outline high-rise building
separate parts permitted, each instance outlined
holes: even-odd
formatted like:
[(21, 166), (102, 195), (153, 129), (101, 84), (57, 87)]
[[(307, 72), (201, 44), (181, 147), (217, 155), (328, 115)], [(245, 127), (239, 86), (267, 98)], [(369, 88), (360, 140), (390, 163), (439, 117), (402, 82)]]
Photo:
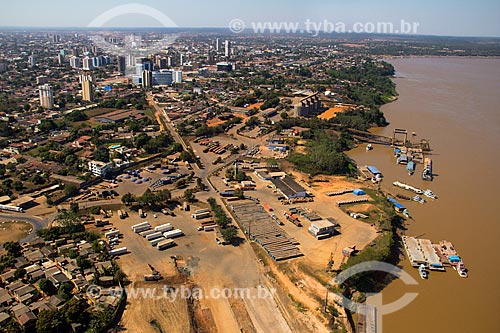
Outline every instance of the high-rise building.
[(74, 56), (70, 58), (70, 66), (73, 68), (80, 68), (81, 66), (80, 58)]
[(127, 57), (126, 61), (126, 65), (129, 66), (135, 66), (136, 63), (135, 58), (133, 55), (129, 54)]
[(180, 56), (180, 66), (183, 66), (186, 61), (185, 56), (185, 55), (181, 53)]
[(28, 59), (28, 63), (30, 67), (34, 67), (36, 65), (36, 61), (34, 56), (33, 54), (29, 56)]
[(46, 76), (45, 76), (41, 75), (43, 76), (38, 76), (36, 79), (37, 85), (42, 85), (48, 82), (49, 80), (50, 79)]
[(72, 51), (73, 56), (78, 57), (79, 57), (79, 51), (77, 47), (74, 47)]
[(46, 84), (39, 86), (39, 90), (40, 104), (43, 108), (50, 109), (54, 108), (54, 104), (53, 91), (51, 86), (47, 84)]
[(6, 71), (7, 71), (8, 68), (6, 63), (0, 63), (0, 73), (2, 73)]
[(59, 53), (57, 57), (58, 61), (58, 62), (61, 66), (64, 62), (64, 55), (60, 53)]
[(217, 52), (220, 51), (220, 40), (218, 37), (215, 42), (215, 49)]
[(144, 70), (142, 73), (142, 86), (145, 88), (151, 88), (153, 84), (152, 76), (152, 72), (149, 70)]
[(228, 58), (231, 56), (231, 42), (228, 40), (226, 40), (225, 43), (225, 57)]
[(123, 56), (117, 56), (116, 60), (117, 66), (118, 71), (124, 74), (126, 70), (126, 58)]
[(168, 56), (167, 59), (167, 67), (173, 67), (175, 66), (175, 62), (173, 57), (172, 56)]
[(94, 68), (94, 63), (92, 58), (86, 57), (84, 58), (83, 59), (83, 64), (82, 68), (85, 70), (92, 70), (90, 69)]
[(94, 100), (94, 89), (92, 80), (86, 79), (82, 81), (82, 100), (85, 101), (93, 102)]
[(152, 84), (155, 85), (168, 85), (172, 84), (173, 80), (173, 72), (170, 70), (159, 70), (161, 71), (156, 71), (152, 73)]
[(173, 82), (178, 83), (182, 83), (182, 71), (173, 71)]
[(60, 42), (61, 41), (60, 36), (61, 35), (59, 35), (55, 34), (57, 35), (52, 35), (51, 38), (51, 42), (55, 44)]

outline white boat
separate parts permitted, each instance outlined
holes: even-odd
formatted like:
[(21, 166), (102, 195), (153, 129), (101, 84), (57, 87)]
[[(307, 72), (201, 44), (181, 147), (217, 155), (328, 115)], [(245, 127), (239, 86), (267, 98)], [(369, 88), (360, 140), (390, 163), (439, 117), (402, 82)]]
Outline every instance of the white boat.
[(425, 190), (423, 194), (428, 197), (432, 199), (437, 199), (437, 195), (435, 195), (430, 189), (426, 189), (428, 190)]
[(406, 208), (403, 212), (403, 215), (406, 217), (411, 219), (412, 218), (408, 210)]
[(372, 144), (368, 144), (366, 147), (366, 151), (369, 151), (373, 149), (373, 148)]
[(457, 266), (457, 271), (459, 276), (463, 278), (467, 278), (468, 274), (467, 275), (467, 270), (464, 265), (463, 262), (460, 262)]
[(413, 197), (412, 200), (417, 202), (421, 204), (424, 204), (425, 203), (425, 199), (424, 199), (418, 195), (417, 195)]
[(418, 269), (418, 272), (421, 278), (423, 279), (427, 279), (428, 277), (428, 273), (427, 273), (425, 265), (421, 264)]

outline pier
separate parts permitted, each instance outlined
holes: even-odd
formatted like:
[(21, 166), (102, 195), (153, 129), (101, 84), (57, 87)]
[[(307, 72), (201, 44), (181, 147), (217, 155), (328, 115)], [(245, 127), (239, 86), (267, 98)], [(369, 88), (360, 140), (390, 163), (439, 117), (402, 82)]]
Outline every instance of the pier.
[[(357, 140), (363, 142), (382, 145), (393, 146), (398, 146), (415, 149), (421, 149), (423, 153), (431, 151), (429, 140), (425, 139), (422, 139), (418, 142), (413, 142), (408, 139), (408, 134), (407, 130), (403, 129), (395, 129), (392, 137), (384, 136), (354, 129), (348, 129), (347, 131)], [(404, 138), (400, 138), (401, 135)]]
[(411, 264), (413, 267), (417, 267), (421, 264), (427, 264), (427, 262), (421, 250), (420, 245), (417, 239), (413, 237), (403, 236), (403, 241), (404, 247)]
[(420, 248), (426, 261), (428, 265), (431, 270), (445, 271), (445, 269), (439, 257), (436, 253), (432, 244), (430, 240), (426, 239), (419, 239), (418, 241), (420, 245)]

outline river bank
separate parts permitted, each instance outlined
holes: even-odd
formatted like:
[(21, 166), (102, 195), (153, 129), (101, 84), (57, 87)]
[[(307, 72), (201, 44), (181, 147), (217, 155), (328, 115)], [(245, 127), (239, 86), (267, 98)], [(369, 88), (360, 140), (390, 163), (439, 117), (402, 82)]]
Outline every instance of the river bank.
[[(500, 229), (494, 218), (499, 182), (494, 165), (500, 163), (496, 145), (500, 140), (500, 116), (497, 111), (500, 100), (496, 92), (500, 89), (500, 60), (490, 58), (443, 58), (418, 57), (391, 60), (397, 71), (394, 80), (397, 84), (398, 100), (381, 108), (391, 125), (384, 128), (371, 129), (373, 133), (390, 136), (394, 128), (405, 128), (410, 132), (415, 131), (418, 138), (430, 138), (436, 178), (433, 182), (423, 182), (419, 176), (422, 166), (418, 164), (415, 176), (409, 177), (405, 168), (396, 164), (391, 147), (376, 146), (372, 152), (366, 152), (364, 144), (348, 153), (359, 165), (376, 165), (384, 175), (382, 190), (393, 191), (392, 182), (397, 180), (405, 182), (420, 188), (431, 188), (440, 198), (423, 205), (411, 202), (405, 204), (415, 218), (407, 225), (406, 235), (428, 238), (437, 242), (445, 238), (453, 242), (470, 271), (469, 279), (460, 279), (457, 274), (431, 273), (428, 281), (421, 281), (417, 287), (407, 286), (400, 281), (393, 281), (381, 292), (385, 303), (393, 302), (409, 291), (420, 294), (414, 302), (397, 312), (384, 316), (384, 332), (400, 332), (403, 326), (406, 332), (468, 332), (489, 331), (495, 329), (494, 310), (500, 306), (500, 301), (493, 296), (499, 292), (496, 281), (499, 271), (497, 265), (490, 265), (498, 255), (494, 245)], [(405, 258), (399, 265), (419, 281), (418, 274)], [(483, 295), (483, 286), (493, 287), (496, 291)]]

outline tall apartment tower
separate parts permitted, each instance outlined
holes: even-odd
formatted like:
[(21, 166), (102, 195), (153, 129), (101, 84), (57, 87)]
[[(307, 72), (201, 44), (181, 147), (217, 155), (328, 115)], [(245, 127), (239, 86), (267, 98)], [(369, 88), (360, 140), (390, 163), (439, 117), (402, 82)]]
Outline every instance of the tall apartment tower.
[(89, 79), (87, 78), (82, 81), (82, 100), (85, 101), (93, 102), (94, 100), (94, 91), (93, 82)]
[(145, 88), (151, 88), (153, 83), (152, 76), (152, 71), (148, 70), (144, 70), (142, 73), (142, 86)]
[(43, 108), (47, 109), (51, 109), (54, 107), (54, 103), (53, 92), (52, 88), (49, 84), (46, 84), (39, 86), (39, 90), (40, 104)]
[(123, 56), (117, 56), (116, 60), (117, 64), (117, 70), (123, 74), (124, 74), (126, 70), (126, 58)]
[(217, 52), (220, 51), (220, 40), (218, 37), (215, 42), (215, 49)]
[(226, 40), (225, 43), (225, 57), (228, 58), (231, 56), (231, 42), (228, 40)]

